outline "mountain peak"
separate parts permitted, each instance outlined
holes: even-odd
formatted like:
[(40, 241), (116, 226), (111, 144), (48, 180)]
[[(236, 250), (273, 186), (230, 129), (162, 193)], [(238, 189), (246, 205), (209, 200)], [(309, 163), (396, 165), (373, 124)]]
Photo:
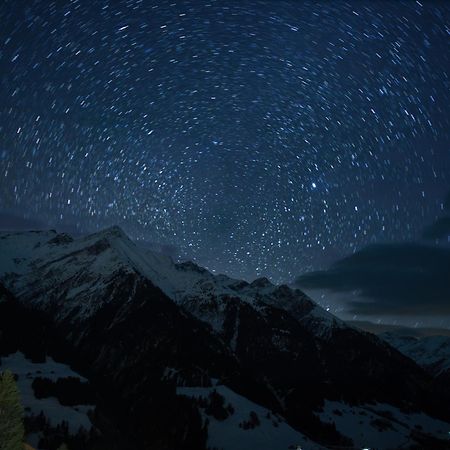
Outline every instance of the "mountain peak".
[(74, 240), (69, 234), (65, 233), (62, 233), (58, 234), (47, 242), (50, 245), (56, 245), (67, 244), (73, 242)]
[(192, 261), (188, 260), (190, 261), (184, 261), (176, 264), (176, 267), (180, 270), (189, 271), (193, 271), (199, 273), (206, 273), (207, 271), (206, 269), (200, 266)]
[(252, 287), (257, 287), (261, 288), (275, 286), (265, 277), (262, 277), (255, 279), (251, 284)]
[(129, 239), (127, 234), (125, 233), (121, 227), (117, 225), (112, 226), (104, 229), (94, 234), (103, 237), (109, 237), (124, 238)]
[(121, 227), (115, 225), (110, 227), (102, 229), (93, 233), (87, 234), (80, 239), (79, 242), (90, 243), (88, 244), (95, 243), (102, 247), (106, 246), (107, 247), (116, 247), (116, 244), (123, 242), (131, 243), (131, 240)]

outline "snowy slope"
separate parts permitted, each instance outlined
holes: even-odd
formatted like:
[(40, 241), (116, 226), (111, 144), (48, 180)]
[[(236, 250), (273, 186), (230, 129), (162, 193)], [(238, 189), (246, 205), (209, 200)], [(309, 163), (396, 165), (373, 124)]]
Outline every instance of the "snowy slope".
[(434, 336), (416, 337), (399, 335), (395, 333), (386, 332), (380, 335), (384, 340), (434, 375), (437, 376), (450, 372), (450, 337), (446, 336)]
[[(178, 394), (196, 398), (206, 398), (214, 390), (224, 397), (226, 405), (231, 404), (235, 412), (224, 420), (218, 420), (202, 411), (203, 420), (208, 420), (208, 446), (225, 450), (245, 450), (249, 449), (268, 450), (281, 450), (299, 447), (304, 450), (319, 450), (325, 448), (293, 429), (279, 416), (237, 394), (223, 384), (207, 388), (201, 387), (184, 387), (176, 389)], [(355, 448), (375, 448), (379, 450), (389, 450), (401, 448), (406, 444), (411, 445), (411, 435), (418, 433), (450, 441), (450, 425), (421, 413), (406, 413), (391, 405), (378, 403), (357, 406), (335, 401), (326, 400), (322, 411), (317, 414), (324, 423), (333, 423), (341, 434), (353, 440)], [(248, 420), (251, 410), (256, 413), (261, 424), (251, 429), (244, 429), (238, 425)]]
[(64, 235), (57, 235), (53, 233), (33, 233), (30, 238), (26, 233), (16, 234), (0, 234), (0, 276), (5, 284), (16, 296), (24, 301), (34, 302), (44, 309), (53, 303), (62, 304), (63, 308), (59, 312), (59, 319), (69, 316), (84, 319), (92, 315), (102, 307), (102, 301), (107, 301), (111, 296), (105, 295), (106, 289), (110, 288), (118, 275), (140, 273), (152, 280), (154, 284), (161, 287), (165, 286), (165, 275), (152, 267), (151, 259), (142, 255), (135, 246), (118, 227), (114, 227), (98, 233), (74, 240)]
[(63, 421), (67, 422), (69, 427), (69, 431), (74, 434), (82, 427), (86, 430), (90, 430), (92, 425), (87, 413), (95, 408), (95, 405), (89, 405), (67, 406), (61, 405), (57, 399), (53, 397), (43, 398), (39, 399), (35, 397), (32, 385), (34, 379), (38, 377), (45, 378), (55, 381), (61, 378), (72, 377), (80, 379), (83, 383), (87, 380), (72, 370), (69, 366), (56, 362), (50, 357), (43, 363), (34, 363), (26, 358), (21, 352), (18, 352), (1, 358), (0, 371), (8, 369), (13, 373), (18, 376), (17, 383), (26, 415), (39, 415), (42, 411), (49, 421), (51, 426), (55, 427)]
[(28, 265), (32, 259), (39, 258), (41, 253), (46, 253), (46, 250), (43, 251), (41, 246), (46, 244), (56, 236), (56, 232), (52, 231), (38, 231), (34, 232), (26, 232), (16, 233), (0, 232), (0, 273), (3, 278), (9, 274), (21, 274), (27, 272), (29, 269)]
[(322, 413), (318, 414), (322, 421), (335, 424), (338, 431), (352, 439), (356, 448), (375, 448), (379, 450), (386, 450), (404, 448), (405, 444), (411, 444), (411, 434), (420, 433), (449, 441), (450, 447), (450, 425), (421, 413), (406, 413), (390, 405), (382, 404), (352, 406), (339, 402), (326, 400)]
[[(225, 450), (246, 450), (250, 449), (267, 450), (286, 450), (299, 447), (304, 450), (320, 450), (325, 448), (313, 442), (306, 437), (289, 426), (281, 417), (237, 394), (226, 386), (222, 385), (211, 387), (185, 387), (176, 389), (178, 394), (194, 398), (207, 398), (213, 390), (223, 396), (227, 405), (231, 404), (234, 410), (232, 414), (224, 420), (218, 420), (206, 414), (202, 408), (202, 414), (204, 421), (208, 420), (208, 446)], [(260, 424), (253, 428), (245, 429), (238, 425), (248, 420), (252, 411), (256, 413)]]

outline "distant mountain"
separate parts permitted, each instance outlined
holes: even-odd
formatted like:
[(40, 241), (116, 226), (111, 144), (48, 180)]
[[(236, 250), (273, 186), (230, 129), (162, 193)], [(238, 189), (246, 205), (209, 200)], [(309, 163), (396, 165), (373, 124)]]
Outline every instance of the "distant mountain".
[(369, 322), (357, 321), (346, 322), (361, 329), (377, 334), (382, 339), (398, 350), (403, 354), (413, 360), (433, 376), (444, 382), (450, 382), (450, 329), (438, 328), (426, 328), (421, 327), (413, 328), (399, 325), (377, 324)]
[[(116, 422), (124, 442), (137, 441), (142, 448), (175, 449), (201, 449), (212, 445), (234, 450), (237, 441), (244, 442), (247, 448), (256, 448), (262, 435), (270, 434), (275, 442), (314, 449), (336, 445), (394, 448), (401, 442), (433, 448), (450, 448), (447, 431), (450, 427), (450, 391), (414, 362), (377, 337), (348, 325), (324, 310), (302, 292), (284, 285), (277, 286), (262, 278), (250, 283), (211, 273), (191, 262), (175, 263), (167, 256), (137, 247), (117, 226), (98, 233), (77, 239), (52, 232), (0, 233), (0, 279), (3, 291), (0, 351), (4, 354), (26, 349), (33, 358), (44, 358), (47, 354), (63, 359), (89, 380), (98, 392), (100, 409), (112, 411), (109, 423)], [(36, 320), (19, 334), (10, 326), (20, 314)], [(248, 408), (256, 409), (269, 418), (264, 420)], [(219, 436), (238, 436), (234, 440)]]
[(398, 335), (411, 336), (419, 338), (419, 337), (432, 336), (450, 336), (450, 329), (446, 328), (428, 327), (410, 327), (403, 325), (397, 325), (382, 323), (376, 323), (368, 321), (346, 320), (346, 323), (349, 325), (377, 335), (388, 332)]
[(380, 337), (404, 354), (413, 360), (431, 374), (435, 377), (443, 381), (450, 383), (450, 336), (432, 336), (418, 337), (405, 335), (393, 332), (385, 332), (380, 335)]

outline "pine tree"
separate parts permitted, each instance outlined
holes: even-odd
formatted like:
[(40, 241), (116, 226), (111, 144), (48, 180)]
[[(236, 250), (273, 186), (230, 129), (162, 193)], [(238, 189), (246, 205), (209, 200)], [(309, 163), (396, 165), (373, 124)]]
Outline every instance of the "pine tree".
[(7, 370), (0, 375), (0, 450), (23, 450), (24, 430), (23, 421), (23, 408), (20, 401), (20, 395), (13, 374)]

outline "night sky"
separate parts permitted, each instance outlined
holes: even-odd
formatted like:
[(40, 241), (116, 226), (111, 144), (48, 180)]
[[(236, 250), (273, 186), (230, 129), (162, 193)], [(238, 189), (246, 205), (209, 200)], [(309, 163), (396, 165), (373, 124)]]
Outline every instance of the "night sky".
[(182, 258), (192, 258), (212, 270), (247, 279), (264, 275), (279, 283), (309, 271), (319, 269), (370, 244), (418, 240), (423, 229), (443, 214), (443, 201), (450, 186), (450, 2), (388, 1), (323, 2), (242, 0), (238, 1), (90, 1), (2, 0), (0, 7), (0, 216), (9, 226), (25, 224), (85, 233), (118, 223), (133, 239), (165, 245)]

